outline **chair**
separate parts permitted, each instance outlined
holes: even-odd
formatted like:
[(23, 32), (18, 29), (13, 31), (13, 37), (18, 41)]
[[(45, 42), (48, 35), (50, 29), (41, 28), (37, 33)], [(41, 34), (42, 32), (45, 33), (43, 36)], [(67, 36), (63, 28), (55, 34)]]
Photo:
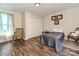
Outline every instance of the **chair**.
[(23, 35), (24, 37), (23, 32), (23, 28), (16, 28), (16, 29), (14, 33), (13, 38), (14, 40), (18, 39), (23, 40)]
[(75, 40), (77, 46), (78, 45), (79, 35), (79, 28), (76, 28), (74, 32), (70, 32), (70, 33), (71, 34), (67, 35), (68, 39), (68, 42), (70, 37), (72, 39)]

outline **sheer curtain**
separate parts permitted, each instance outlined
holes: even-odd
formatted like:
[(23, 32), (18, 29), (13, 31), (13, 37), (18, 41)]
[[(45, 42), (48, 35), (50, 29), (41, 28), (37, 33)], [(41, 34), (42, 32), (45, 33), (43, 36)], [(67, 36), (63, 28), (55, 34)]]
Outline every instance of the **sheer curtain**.
[(13, 31), (13, 16), (10, 14), (4, 13), (0, 13), (0, 37), (1, 37), (5, 38), (3, 37), (7, 38), (5, 37), (10, 37), (12, 35)]

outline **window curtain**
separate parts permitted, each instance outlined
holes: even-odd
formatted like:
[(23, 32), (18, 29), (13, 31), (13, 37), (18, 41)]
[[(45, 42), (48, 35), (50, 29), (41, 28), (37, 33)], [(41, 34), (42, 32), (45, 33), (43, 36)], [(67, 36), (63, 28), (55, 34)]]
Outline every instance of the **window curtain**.
[(2, 32), (2, 28), (3, 30), (2, 25), (2, 18), (0, 13), (0, 35)]
[(12, 35), (13, 31), (13, 16), (10, 14), (4, 13), (0, 13), (0, 35), (8, 36)]
[(7, 28), (6, 26), (7, 30), (7, 34), (8, 32), (10, 36), (13, 32), (13, 22), (12, 18), (13, 20), (12, 15), (7, 15)]

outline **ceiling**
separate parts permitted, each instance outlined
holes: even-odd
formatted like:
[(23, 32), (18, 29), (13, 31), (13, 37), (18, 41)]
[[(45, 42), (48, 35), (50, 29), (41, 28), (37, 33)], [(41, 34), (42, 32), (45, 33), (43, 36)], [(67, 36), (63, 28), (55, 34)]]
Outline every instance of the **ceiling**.
[(79, 3), (40, 3), (40, 7), (36, 7), (34, 3), (0, 3), (0, 8), (7, 9), (9, 9), (23, 12), (24, 11), (26, 10), (37, 14), (41, 16), (47, 15), (53, 13), (57, 12), (58, 11), (59, 11), (70, 8), (75, 7), (79, 7)]

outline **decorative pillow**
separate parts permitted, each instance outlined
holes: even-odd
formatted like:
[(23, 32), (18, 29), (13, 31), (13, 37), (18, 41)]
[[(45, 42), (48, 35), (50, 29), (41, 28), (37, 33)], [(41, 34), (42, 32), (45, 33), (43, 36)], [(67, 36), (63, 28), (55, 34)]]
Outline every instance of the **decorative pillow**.
[(79, 31), (75, 31), (76, 34), (79, 34)]
[(72, 33), (71, 36), (78, 36), (78, 33)]
[(56, 29), (58, 28), (54, 29), (53, 28), (53, 32), (65, 32), (61, 29)]

